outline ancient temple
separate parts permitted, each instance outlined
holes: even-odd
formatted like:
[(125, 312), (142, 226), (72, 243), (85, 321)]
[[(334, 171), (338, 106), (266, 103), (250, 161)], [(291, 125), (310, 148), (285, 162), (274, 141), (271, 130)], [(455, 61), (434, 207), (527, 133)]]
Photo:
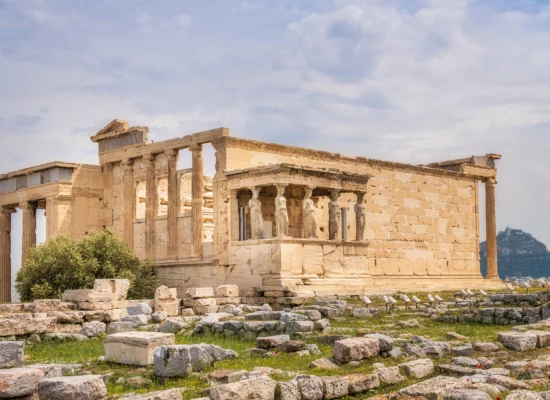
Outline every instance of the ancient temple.
[[(36, 209), (46, 209), (47, 240), (64, 233), (79, 239), (93, 230), (111, 228), (123, 238), (141, 258), (150, 260), (157, 266), (162, 283), (183, 291), (188, 287), (237, 284), (245, 291), (303, 290), (319, 294), (358, 294), (391, 288), (398, 290), (435, 290), (455, 288), (489, 288), (502, 286), (497, 270), (495, 196), (496, 171), (495, 162), (501, 156), (490, 154), (424, 165), (409, 165), (233, 137), (225, 127), (159, 142), (149, 142), (147, 126), (130, 127), (126, 121), (115, 120), (90, 138), (98, 145), (99, 165), (91, 165), (55, 162), (0, 175), (0, 302), (10, 300), (11, 241), (11, 216), (17, 207), (23, 211), (23, 261), (36, 240)], [(485, 280), (480, 273), (479, 250), (479, 187), (484, 186), (486, 201), (488, 275)], [(215, 176), (204, 175), (203, 147), (210, 143), (215, 149)], [(192, 156), (190, 168), (178, 170), (178, 156), (188, 150)]]

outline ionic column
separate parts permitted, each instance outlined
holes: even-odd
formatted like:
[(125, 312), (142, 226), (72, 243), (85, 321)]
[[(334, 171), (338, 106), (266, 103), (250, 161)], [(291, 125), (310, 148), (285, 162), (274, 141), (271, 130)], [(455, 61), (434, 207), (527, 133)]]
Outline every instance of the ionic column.
[(203, 172), (204, 165), (203, 167), (202, 144), (196, 144), (189, 147), (189, 148), (192, 153), (192, 201), (191, 222), (192, 236), (193, 240), (192, 253), (192, 257), (202, 257), (203, 224), (203, 212), (202, 214), (204, 185)]
[(497, 232), (496, 221), (495, 198), (495, 187), (496, 181), (494, 178), (485, 179), (486, 201), (486, 239), (487, 261), (487, 279), (498, 278), (497, 245)]
[(22, 262), (21, 267), (24, 268), (26, 267), (26, 263), (30, 249), (36, 245), (36, 206), (29, 202), (25, 202), (20, 205), (23, 213), (22, 217), (23, 221), (22, 226)]
[(155, 156), (150, 154), (143, 156), (143, 161), (146, 167), (146, 200), (145, 223), (145, 247), (147, 260), (155, 260), (155, 220), (156, 210), (157, 188), (155, 180)]
[(178, 153), (174, 150), (169, 150), (165, 152), (167, 158), (168, 172), (168, 199), (167, 222), (167, 254), (169, 259), (177, 258), (178, 254), (178, 225), (179, 203), (179, 199), (177, 175), (177, 159)]
[(133, 176), (133, 159), (126, 159), (121, 162), (121, 166), (124, 172), (123, 185), (124, 220), (123, 229), (123, 238), (129, 247), (133, 248), (134, 235), (133, 228), (134, 216), (135, 198)]
[(11, 215), (14, 211), (13, 209), (2, 207), (0, 207), (0, 303), (9, 303), (11, 300)]

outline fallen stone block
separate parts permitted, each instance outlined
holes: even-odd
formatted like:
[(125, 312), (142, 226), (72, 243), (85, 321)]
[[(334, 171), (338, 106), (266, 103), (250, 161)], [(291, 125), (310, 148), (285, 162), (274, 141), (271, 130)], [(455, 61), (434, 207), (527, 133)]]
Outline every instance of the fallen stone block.
[(112, 301), (111, 296), (108, 292), (101, 292), (93, 290), (86, 289), (84, 290), (66, 290), (62, 295), (62, 300), (64, 301), (81, 303), (86, 302), (92, 302), (90, 303), (99, 302), (108, 302)]
[(322, 400), (324, 392), (324, 385), (322, 380), (320, 377), (312, 375), (300, 375), (295, 378), (296, 382), (297, 380), (299, 390), (302, 400)]
[(126, 332), (135, 331), (137, 325), (132, 322), (112, 322), (107, 326), (106, 333), (110, 335), (115, 333)]
[(160, 377), (175, 377), (177, 376), (184, 377), (193, 372), (199, 372), (211, 366), (217, 361), (228, 359), (237, 358), (238, 354), (232, 350), (224, 349), (218, 346), (206, 344), (199, 344), (197, 345), (183, 345), (161, 346), (155, 350), (154, 355), (155, 374)]
[(463, 383), (459, 379), (451, 377), (439, 376), (411, 385), (399, 390), (399, 394), (400, 394), (412, 397), (424, 397), (431, 400), (438, 400), (443, 399), (446, 394), (452, 390), (460, 387)]
[(130, 316), (139, 315), (151, 315), (153, 311), (152, 310), (152, 309), (148, 304), (144, 303), (138, 303), (138, 304), (131, 306), (129, 306), (126, 308)]
[(365, 374), (357, 373), (355, 374), (347, 375), (349, 382), (348, 391), (349, 389), (349, 394), (353, 394), (362, 393), (376, 388), (380, 386), (380, 380), (378, 374)]
[(535, 334), (537, 337), (537, 347), (539, 348), (543, 348), (549, 345), (550, 345), (550, 332), (544, 331), (535, 330), (532, 330), (524, 332), (530, 334)]
[(184, 319), (169, 318), (160, 326), (159, 331), (159, 332), (168, 333), (177, 333), (183, 330), (187, 329), (191, 327), (191, 325), (183, 320)]
[(321, 377), (323, 383), (324, 389), (324, 399), (338, 399), (345, 396), (349, 395), (349, 379), (345, 376), (330, 376), (326, 377)]
[(329, 369), (339, 369), (340, 367), (336, 364), (331, 361), (327, 358), (322, 358), (312, 362), (309, 366), (309, 368)]
[(401, 364), (398, 366), (403, 372), (406, 376), (417, 379), (422, 379), (434, 372), (434, 362), (430, 359), (418, 359)]
[(376, 374), (378, 374), (380, 381), (385, 384), (392, 385), (401, 382), (407, 378), (401, 375), (398, 366), (382, 368), (377, 368), (375, 371)]
[(266, 350), (270, 350), (270, 349), (278, 347), (279, 345), (285, 341), (291, 340), (289, 335), (276, 335), (274, 336), (270, 336), (260, 337), (256, 338), (256, 344), (258, 348)]
[(140, 315), (127, 315), (129, 316), (123, 318), (121, 322), (129, 322), (137, 326), (144, 326), (148, 324), (150, 320), (151, 317), (147, 315), (143, 314), (138, 314)]
[(38, 390), (40, 399), (57, 400), (102, 400), (107, 394), (107, 390), (105, 384), (101, 375), (85, 375), (81, 376), (72, 376), (51, 378), (47, 378), (40, 381), (38, 385)]
[(80, 334), (81, 334), (88, 337), (97, 337), (105, 334), (106, 332), (106, 324), (102, 322), (98, 321), (91, 321), (93, 322), (88, 322), (84, 323), (81, 330), (80, 329)]
[(334, 356), (337, 361), (347, 363), (351, 361), (359, 361), (377, 355), (379, 351), (379, 341), (375, 338), (351, 338), (337, 341), (334, 346)]
[(84, 322), (84, 312), (80, 311), (51, 311), (47, 313), (49, 317), (54, 317), (57, 319), (57, 323), (77, 324)]
[(537, 345), (537, 335), (532, 333), (526, 333), (516, 332), (510, 331), (512, 332), (502, 332), (498, 333), (498, 340), (502, 343), (504, 347), (515, 351), (519, 351), (534, 350)]
[(153, 355), (155, 350), (160, 346), (173, 345), (176, 337), (172, 334), (153, 332), (124, 332), (110, 335), (106, 337), (104, 342), (105, 356), (105, 361), (111, 361), (122, 364), (135, 365), (140, 365), (144, 366), (154, 364)]
[(390, 337), (386, 335), (378, 333), (375, 333), (371, 334), (367, 334), (362, 337), (371, 338), (376, 338), (379, 342), (379, 351), (382, 352), (391, 351), (393, 348), (393, 339)]
[(233, 370), (223, 369), (221, 370), (216, 370), (208, 374), (207, 378), (211, 386), (236, 382), (240, 380), (244, 376), (249, 372), (246, 370)]
[(445, 400), (492, 400), (492, 397), (487, 393), (481, 390), (469, 389), (454, 389), (445, 396)]
[(28, 310), (33, 313), (46, 313), (54, 311), (68, 311), (74, 309), (74, 304), (69, 302), (63, 302), (59, 299), (35, 299), (33, 303), (29, 305)]
[(86, 341), (90, 339), (86, 336), (80, 334), (74, 333), (49, 333), (44, 335), (43, 336), (43, 340), (50, 341), (64, 342), (67, 341)]
[(510, 392), (506, 398), (506, 400), (542, 400), (543, 398), (537, 393), (532, 391), (522, 390), (515, 390), (511, 392)]
[(0, 398), (16, 398), (33, 394), (37, 392), (39, 381), (45, 376), (41, 370), (32, 368), (12, 368), (10, 369), (0, 369)]
[(182, 390), (177, 388), (176, 389), (172, 389), (154, 392), (149, 393), (140, 395), (132, 394), (127, 395), (121, 398), (125, 400), (182, 400)]
[(42, 371), (44, 375), (45, 378), (50, 378), (59, 377), (63, 376), (63, 372), (67, 365), (63, 364), (32, 364), (27, 367), (27, 368), (38, 369)]
[(10, 368), (19, 367), (23, 365), (24, 359), (24, 353), (25, 341), (6, 341), (4, 342), (0, 342), (0, 368)]
[(500, 350), (499, 346), (494, 343), (488, 342), (476, 342), (472, 345), (475, 351), (485, 352), (489, 353), (498, 351)]
[(287, 340), (279, 344), (278, 348), (282, 351), (286, 353), (292, 353), (302, 351), (307, 349), (306, 345), (303, 341), (295, 340)]
[(7, 336), (19, 335), (51, 333), (55, 331), (56, 323), (56, 318), (50, 318), (46, 316), (48, 314), (26, 314), (25, 318), (17, 318), (17, 314), (12, 314), (0, 319), (0, 337)]
[(314, 327), (314, 322), (312, 321), (291, 321), (286, 323), (286, 332), (291, 334), (294, 333), (312, 332)]
[(275, 400), (275, 391), (277, 384), (275, 381), (265, 376), (260, 376), (260, 377), (212, 387), (209, 392), (209, 399), (214, 400)]

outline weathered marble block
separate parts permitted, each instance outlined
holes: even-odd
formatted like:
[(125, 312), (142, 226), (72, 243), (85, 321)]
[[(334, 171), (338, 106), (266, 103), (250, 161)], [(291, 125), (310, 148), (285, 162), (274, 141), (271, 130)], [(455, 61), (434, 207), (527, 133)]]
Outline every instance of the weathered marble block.
[(107, 390), (101, 375), (85, 375), (81, 376), (72, 376), (49, 378), (44, 379), (39, 382), (38, 389), (40, 399), (57, 400), (102, 400), (107, 394)]
[(4, 342), (0, 342), (0, 368), (8, 368), (19, 367), (23, 365), (24, 359), (24, 351), (25, 341), (6, 341)]
[(173, 334), (153, 332), (122, 332), (107, 336), (104, 341), (105, 357), (106, 361), (111, 361), (122, 364), (135, 365), (140, 365), (144, 366), (153, 364), (153, 355), (156, 348), (167, 345), (173, 345), (175, 342), (175, 337)]
[[(0, 337), (4, 336), (21, 335), (36, 333), (38, 334), (54, 332), (56, 327), (56, 318), (50, 318), (45, 315), (47, 314), (12, 314), (4, 318), (0, 318)], [(17, 318), (18, 315), (24, 315), (26, 318)]]
[(88, 289), (83, 290), (66, 290), (62, 295), (62, 301), (81, 302), (106, 302), (111, 301), (111, 295), (107, 292), (101, 292)]
[(335, 359), (341, 362), (360, 361), (378, 354), (379, 350), (379, 341), (375, 338), (350, 338), (336, 341), (334, 347), (334, 355)]
[(44, 373), (40, 370), (31, 368), (13, 368), (11, 369), (0, 369), (0, 398), (17, 398), (35, 393), (38, 389), (38, 382), (44, 377)]

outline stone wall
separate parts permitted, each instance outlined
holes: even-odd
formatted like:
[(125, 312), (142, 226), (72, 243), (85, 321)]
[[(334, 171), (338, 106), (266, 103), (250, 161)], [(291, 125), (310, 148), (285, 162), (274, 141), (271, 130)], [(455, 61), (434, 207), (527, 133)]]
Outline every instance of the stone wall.
[[(326, 153), (233, 138), (224, 138), (227, 169), (241, 169), (270, 164), (286, 163), (317, 168), (334, 168), (347, 172), (371, 175), (366, 196), (367, 224), (365, 237), (370, 243), (368, 254), (368, 271), (374, 277), (439, 277), (458, 276), (475, 279), (481, 278), (479, 267), (478, 181), (474, 177), (408, 165), (347, 157)], [(349, 227), (348, 238), (354, 238), (354, 194), (344, 194), (340, 200), (341, 205), (348, 209), (347, 218)], [(320, 238), (325, 237), (328, 218), (327, 199), (323, 198), (317, 202)]]

